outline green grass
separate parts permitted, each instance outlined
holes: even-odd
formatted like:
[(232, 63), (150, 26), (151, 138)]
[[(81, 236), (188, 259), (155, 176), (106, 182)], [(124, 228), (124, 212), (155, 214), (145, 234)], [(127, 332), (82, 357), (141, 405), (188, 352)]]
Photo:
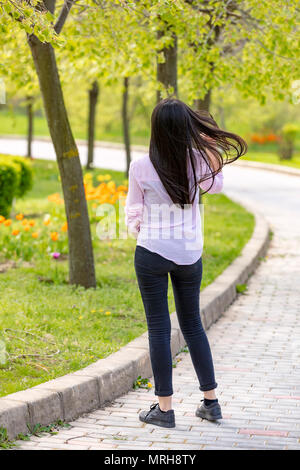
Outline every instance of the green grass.
[[(92, 228), (97, 279), (97, 288), (85, 290), (68, 285), (67, 281), (68, 271), (67, 261), (54, 262), (49, 256), (25, 263), (18, 260), (15, 267), (0, 273), (0, 338), (11, 358), (4, 364), (0, 365), (0, 396), (15, 392), (79, 369), (99, 359), (107, 356), (141, 334), (146, 330), (146, 323), (133, 265), (135, 240), (112, 240), (106, 243), (95, 238), (95, 223)], [(204, 196), (205, 220), (205, 248), (203, 258), (204, 270), (202, 288), (206, 286), (234, 260), (250, 237), (254, 226), (254, 218), (240, 206), (232, 202), (222, 194)], [(47, 195), (60, 190), (56, 162), (38, 161), (34, 162), (34, 187), (23, 200), (18, 200), (14, 209), (18, 213), (42, 215), (50, 209)], [(105, 174), (109, 172), (117, 183), (123, 183), (124, 173), (107, 170), (95, 170), (94, 174)], [(174, 303), (170, 287), (169, 291), (170, 311), (174, 311)]]
[[(5, 110), (1, 110), (0, 115), (0, 135), (23, 136), (27, 136), (27, 119), (26, 115), (19, 112), (12, 114)], [(101, 141), (108, 141), (122, 143), (123, 139), (122, 124), (120, 120), (115, 120), (108, 130), (98, 125), (95, 130), (95, 139)], [(49, 132), (46, 119), (42, 116), (34, 116), (34, 135), (38, 137), (49, 137)], [(131, 139), (133, 144), (138, 145), (148, 145), (149, 141), (149, 135), (147, 130), (139, 130), (132, 126), (131, 127)], [(79, 123), (77, 121), (73, 122), (71, 117), (72, 130), (76, 139), (86, 139), (87, 137), (86, 126)]]
[(249, 151), (243, 159), (271, 164), (273, 164), (287, 166), (295, 168), (300, 168), (300, 152), (296, 152), (293, 157), (292, 160), (280, 160), (279, 155), (274, 152), (267, 152), (259, 151), (255, 152)]

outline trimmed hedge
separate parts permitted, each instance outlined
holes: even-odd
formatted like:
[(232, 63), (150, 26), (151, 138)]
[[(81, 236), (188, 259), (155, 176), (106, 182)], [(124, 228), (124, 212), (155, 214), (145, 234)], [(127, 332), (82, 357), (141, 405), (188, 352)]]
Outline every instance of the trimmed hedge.
[(16, 156), (6, 155), (0, 154), (0, 215), (7, 217), (10, 212), (14, 198), (23, 196), (32, 186), (33, 179), (32, 174), (32, 170), (29, 163), (26, 162), (24, 158)]

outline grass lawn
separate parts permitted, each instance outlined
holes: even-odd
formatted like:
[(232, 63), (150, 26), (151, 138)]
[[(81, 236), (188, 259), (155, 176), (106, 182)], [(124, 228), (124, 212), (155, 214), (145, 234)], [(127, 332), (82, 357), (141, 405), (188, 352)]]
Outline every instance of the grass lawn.
[(294, 155), (292, 160), (280, 160), (278, 156), (275, 152), (269, 151), (264, 152), (260, 151), (256, 152), (249, 151), (243, 159), (260, 162), (279, 165), (288, 166), (300, 169), (300, 152), (296, 152)]
[[(22, 114), (18, 112), (12, 115), (7, 110), (1, 110), (0, 115), (0, 123), (1, 135), (8, 135), (27, 136), (27, 119), (26, 114)], [(108, 141), (112, 142), (123, 143), (123, 138), (122, 125), (120, 121), (114, 122), (109, 131), (100, 126), (96, 126), (95, 133), (95, 139), (101, 141)], [(34, 117), (34, 135), (39, 137), (44, 136), (50, 136), (46, 119), (43, 117), (38, 115)], [(149, 135), (145, 135), (150, 131), (144, 130), (138, 130), (133, 126), (131, 126), (131, 139), (133, 144), (138, 145), (149, 145)], [(86, 126), (81, 123), (72, 120), (72, 116), (70, 116), (71, 125), (76, 139), (86, 139), (87, 135)]]
[[(4, 259), (2, 255), (2, 272), (0, 272), (0, 294), (1, 298), (0, 319), (0, 338), (5, 344), (10, 357), (6, 364), (0, 365), (0, 396), (21, 390), (81, 368), (99, 359), (105, 357), (141, 334), (147, 329), (134, 271), (133, 262), (135, 239), (122, 240), (100, 241), (95, 235), (95, 221), (92, 228), (97, 280), (97, 288), (85, 290), (68, 285), (67, 280), (68, 267), (66, 259), (55, 261), (47, 254), (25, 262), (15, 257), (8, 262), (16, 264), (3, 270)], [(222, 194), (204, 196), (205, 212), (205, 249), (203, 257), (204, 273), (202, 288), (206, 286), (231, 263), (251, 236), (254, 226), (254, 217)], [(17, 200), (14, 213), (23, 212), (25, 216), (33, 217), (37, 220), (53, 209), (53, 203), (48, 201), (47, 195), (60, 191), (56, 162), (34, 161), (34, 187), (23, 200)], [(122, 184), (124, 177), (123, 173), (106, 170), (94, 170), (93, 175), (109, 173), (116, 182)], [(170, 311), (175, 311), (170, 287), (169, 291)]]

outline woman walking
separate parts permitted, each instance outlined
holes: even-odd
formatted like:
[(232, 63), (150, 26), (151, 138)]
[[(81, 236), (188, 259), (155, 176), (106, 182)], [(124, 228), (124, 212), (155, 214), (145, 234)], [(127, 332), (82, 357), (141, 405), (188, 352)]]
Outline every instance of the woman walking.
[(161, 101), (154, 109), (151, 119), (151, 137), (149, 154), (131, 162), (129, 173), (129, 188), (125, 207), (126, 221), (129, 231), (133, 233), (137, 239), (134, 260), (135, 270), (147, 320), (150, 355), (155, 385), (155, 394), (158, 398), (158, 403), (151, 405), (150, 410), (142, 411), (139, 418), (143, 422), (169, 428), (175, 427), (175, 415), (172, 406), (173, 387), (172, 382), (172, 358), (170, 344), (171, 327), (167, 295), (169, 273), (171, 280), (179, 324), (189, 350), (204, 398), (202, 405), (197, 408), (196, 416), (210, 420), (222, 419), (221, 408), (215, 393), (216, 383), (212, 356), (207, 337), (202, 325), (200, 315), (199, 297), (202, 274), (202, 260), (203, 240), (199, 204), (199, 186), (203, 193), (217, 193), (222, 190), (223, 182), (222, 169), (224, 165), (233, 162), (247, 151), (246, 143), (238, 136), (220, 129), (210, 115), (196, 112), (178, 99), (170, 98)]

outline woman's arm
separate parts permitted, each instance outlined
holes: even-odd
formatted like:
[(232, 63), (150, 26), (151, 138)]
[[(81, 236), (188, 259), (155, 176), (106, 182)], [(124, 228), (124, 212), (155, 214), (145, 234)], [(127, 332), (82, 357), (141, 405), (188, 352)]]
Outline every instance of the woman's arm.
[(144, 194), (137, 177), (135, 173), (135, 163), (136, 162), (132, 161), (129, 168), (129, 184), (125, 207), (125, 223), (130, 231), (136, 238), (140, 230), (140, 224), (142, 220), (143, 216), (144, 198)]

